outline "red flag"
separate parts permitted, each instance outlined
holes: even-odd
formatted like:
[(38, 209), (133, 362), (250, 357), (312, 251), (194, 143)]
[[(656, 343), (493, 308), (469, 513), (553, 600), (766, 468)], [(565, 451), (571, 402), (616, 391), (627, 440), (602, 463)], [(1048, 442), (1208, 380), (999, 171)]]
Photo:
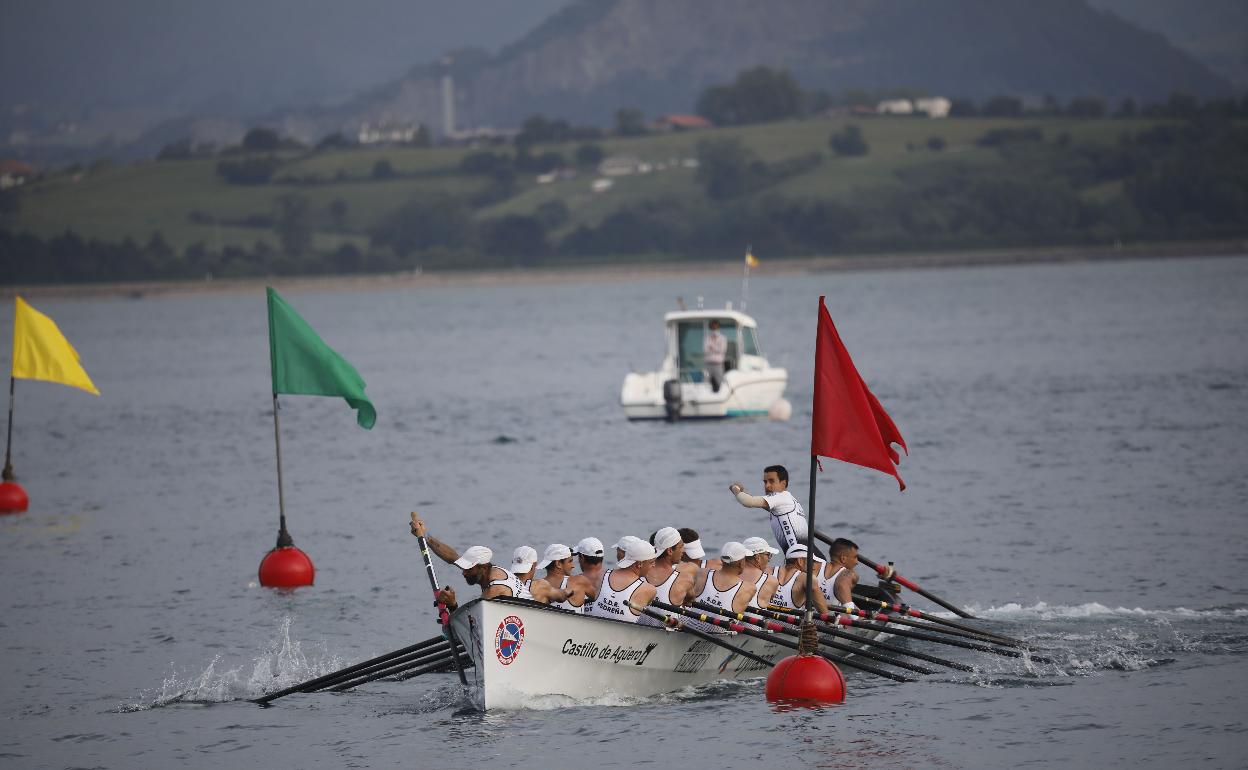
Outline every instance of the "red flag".
[(821, 295), (815, 363), (814, 404), (812, 427), (812, 455), (832, 458), (878, 470), (896, 477), (902, 490), (906, 487), (895, 467), (901, 458), (891, 444), (898, 444), (909, 454), (905, 442), (892, 420), (861, 378), (831, 319)]

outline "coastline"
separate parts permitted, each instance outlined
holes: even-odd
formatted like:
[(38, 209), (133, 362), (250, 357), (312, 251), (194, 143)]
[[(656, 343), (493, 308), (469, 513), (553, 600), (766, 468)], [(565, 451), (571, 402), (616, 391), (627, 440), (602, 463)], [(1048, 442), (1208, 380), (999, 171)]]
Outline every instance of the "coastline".
[[(453, 286), (488, 286), (517, 283), (530, 285), (609, 282), (647, 278), (680, 277), (733, 277), (742, 273), (740, 259), (707, 261), (615, 263), (611, 264), (433, 272), (417, 271), (377, 274), (251, 277), (197, 281), (151, 281), (74, 284), (38, 284), (0, 287), (0, 296), (92, 298), (109, 297), (140, 299), (145, 297), (209, 293), (245, 293), (273, 286), (285, 292), (356, 290)], [(1248, 239), (1232, 239), (1215, 241), (1166, 242), (1100, 247), (1077, 246), (937, 252), (906, 252), (763, 259), (756, 275), (789, 275), (809, 273), (892, 270), (1177, 258), (1194, 256), (1209, 257), (1248, 255)]]

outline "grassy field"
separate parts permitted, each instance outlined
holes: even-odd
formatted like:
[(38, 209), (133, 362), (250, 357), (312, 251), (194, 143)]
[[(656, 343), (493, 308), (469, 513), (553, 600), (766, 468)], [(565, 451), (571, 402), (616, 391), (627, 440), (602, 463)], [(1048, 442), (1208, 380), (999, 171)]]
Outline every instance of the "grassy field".
[[(487, 188), (489, 179), (458, 173), (458, 163), (471, 151), (463, 148), (376, 148), (332, 151), (288, 158), (268, 185), (228, 185), (216, 172), (217, 159), (137, 163), (82, 172), (54, 174), (21, 191), (19, 212), (0, 216), (0, 227), (50, 237), (71, 229), (83, 236), (115, 241), (131, 238), (142, 243), (157, 231), (178, 250), (199, 242), (213, 250), (230, 245), (252, 246), (258, 241), (277, 244), (273, 228), (240, 225), (247, 217), (273, 215), (281, 195), (304, 195), (313, 210), (317, 248), (330, 249), (345, 241), (366, 245), (368, 230), (412, 197), (437, 193), (470, 196)], [(594, 224), (617, 209), (651, 198), (702, 199), (703, 193), (693, 170), (679, 163), (695, 156), (699, 140), (736, 137), (768, 163), (819, 151), (824, 162), (769, 189), (789, 196), (803, 198), (847, 199), (860, 191), (900, 184), (898, 172), (925, 166), (1000, 162), (995, 151), (978, 147), (975, 140), (991, 129), (1022, 126), (1040, 128), (1049, 141), (1064, 132), (1076, 143), (1113, 142), (1123, 133), (1150, 126), (1154, 120), (1035, 120), (874, 118), (869, 120), (815, 119), (699, 132), (607, 139), (599, 142), (608, 155), (632, 155), (656, 165), (655, 172), (619, 178), (608, 192), (594, 194), (589, 187), (597, 175), (583, 171), (572, 179), (539, 185), (530, 174), (519, 179), (517, 195), (477, 211), (480, 218), (533, 213), (546, 201), (562, 200), (572, 218), (553, 235), (558, 236), (582, 224)], [(871, 151), (866, 157), (839, 158), (829, 150), (828, 137), (851, 121), (860, 126)], [(534, 153), (555, 150), (571, 161), (578, 144), (536, 146)], [(372, 179), (374, 165), (383, 159), (391, 164), (395, 178)], [(333, 201), (345, 203), (345, 214), (336, 222), (330, 211)], [(927, 149), (928, 138), (939, 137), (946, 143), (942, 152)], [(1094, 189), (1089, 195), (1109, 196), (1115, 189)]]

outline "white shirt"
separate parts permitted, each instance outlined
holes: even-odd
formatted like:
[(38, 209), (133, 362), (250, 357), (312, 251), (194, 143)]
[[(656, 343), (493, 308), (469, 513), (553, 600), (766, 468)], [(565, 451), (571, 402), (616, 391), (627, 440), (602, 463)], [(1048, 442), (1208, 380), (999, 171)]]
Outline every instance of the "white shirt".
[(786, 490), (763, 496), (771, 512), (771, 523), (777, 543), (781, 545), (782, 553), (795, 544), (805, 544), (807, 537), (807, 521), (803, 509), (790, 492)]
[(710, 364), (723, 364), (725, 359), (727, 350), (727, 340), (719, 331), (712, 331), (706, 337), (704, 341), (704, 362)]

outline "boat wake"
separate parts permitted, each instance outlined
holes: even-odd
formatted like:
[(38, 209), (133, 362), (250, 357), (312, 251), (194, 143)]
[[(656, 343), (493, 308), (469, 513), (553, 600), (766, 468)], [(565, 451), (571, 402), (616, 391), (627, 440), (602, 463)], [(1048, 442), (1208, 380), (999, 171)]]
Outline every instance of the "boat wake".
[(201, 705), (251, 699), (339, 669), (343, 666), (341, 659), (322, 650), (310, 658), (304, 651), (301, 643), (290, 638), (291, 619), (288, 615), (279, 624), (274, 638), (268, 641), (251, 664), (224, 669), (221, 654), (214, 657), (203, 671), (196, 675), (173, 671), (164, 679), (159, 688), (142, 691), (137, 701), (120, 705), (117, 712), (134, 712), (182, 704)]
[[(1224, 618), (1248, 619), (1248, 608), (1241, 605), (1195, 609), (1181, 607), (1169, 609), (1155, 609), (1111, 607), (1095, 602), (1078, 605), (1051, 605), (1043, 601), (1027, 606), (1017, 603), (1008, 603), (999, 607), (983, 608), (969, 605), (968, 612), (982, 619), (1013, 620), (1020, 621), (1061, 619), (1066, 618), (1099, 618), (1122, 617), (1183, 619)], [(952, 619), (957, 619), (953, 613), (944, 612), (935, 614)]]

